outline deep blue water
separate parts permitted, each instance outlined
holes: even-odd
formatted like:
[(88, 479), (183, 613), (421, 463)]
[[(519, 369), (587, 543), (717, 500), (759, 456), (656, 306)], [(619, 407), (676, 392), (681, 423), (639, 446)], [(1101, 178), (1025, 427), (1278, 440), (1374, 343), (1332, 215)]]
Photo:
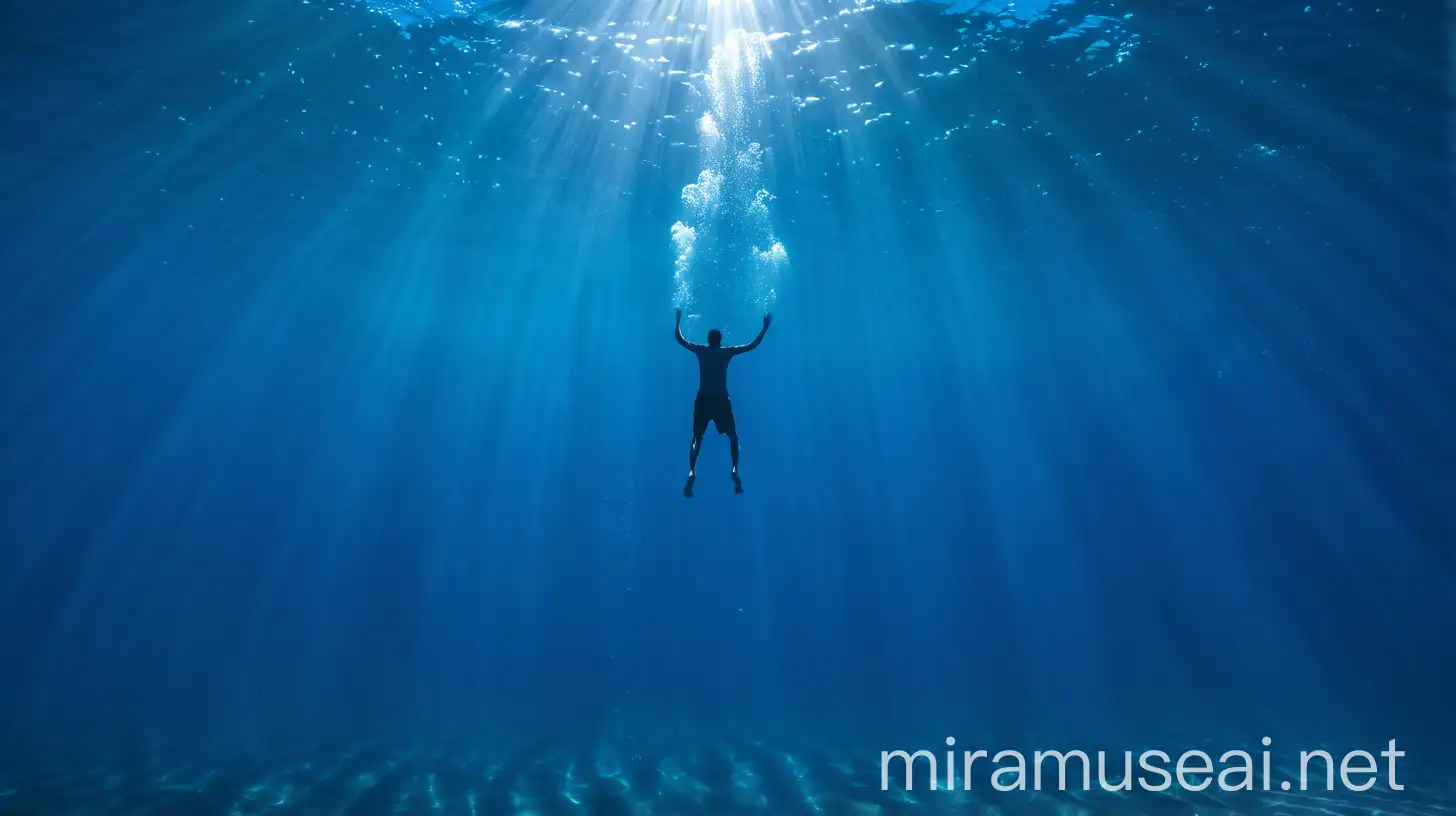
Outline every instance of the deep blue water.
[[(1451, 124), (1445, 13), (1433, 3), (1082, 2), (1057, 4), (787, 2), (514, 2), (482, 8), (341, 0), (85, 4), (67, 1), (0, 8), (0, 813), (463, 813), (942, 813), (992, 805), (1016, 812), (1456, 812), (1456, 469)], [(1407, 749), (1405, 792), (1072, 797), (880, 791), (880, 751), (942, 748), (949, 735), (962, 747), (1045, 749), (1249, 748), (1268, 735), (1279, 764), (1301, 749)], [(670, 335), (676, 305), (694, 343), (715, 326), (745, 344), (771, 307), (773, 328), (730, 372), (746, 493), (733, 494), (725, 438), (709, 431), (692, 500), (683, 497), (697, 368)], [(711, 50), (737, 27), (773, 35), (747, 44), (714, 73)], [(724, 153), (715, 155), (699, 119), (716, 104)]]

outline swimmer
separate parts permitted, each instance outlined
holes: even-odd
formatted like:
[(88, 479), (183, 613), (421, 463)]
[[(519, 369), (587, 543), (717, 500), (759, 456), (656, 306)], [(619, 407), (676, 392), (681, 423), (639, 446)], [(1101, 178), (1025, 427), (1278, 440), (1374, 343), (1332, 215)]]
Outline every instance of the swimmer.
[(696, 355), (699, 365), (700, 385), (694, 404), (693, 435), (690, 453), (690, 467), (683, 493), (685, 497), (692, 498), (696, 463), (708, 424), (711, 420), (719, 433), (728, 436), (732, 465), (731, 475), (737, 494), (744, 491), (738, 472), (739, 458), (739, 442), (726, 380), (728, 365), (733, 357), (757, 348), (768, 331), (771, 321), (771, 313), (764, 315), (762, 329), (752, 342), (739, 346), (721, 346), (722, 334), (718, 329), (709, 330), (707, 346), (687, 342), (681, 331), (682, 310), (677, 309), (675, 335), (678, 343)]

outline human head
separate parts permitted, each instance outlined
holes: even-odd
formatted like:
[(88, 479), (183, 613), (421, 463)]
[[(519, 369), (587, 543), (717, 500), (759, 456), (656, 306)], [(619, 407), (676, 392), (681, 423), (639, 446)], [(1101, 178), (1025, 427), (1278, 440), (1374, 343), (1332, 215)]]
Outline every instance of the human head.
[(714, 347), (720, 346), (722, 338), (721, 332), (717, 329), (713, 329), (708, 332), (707, 338), (709, 346)]

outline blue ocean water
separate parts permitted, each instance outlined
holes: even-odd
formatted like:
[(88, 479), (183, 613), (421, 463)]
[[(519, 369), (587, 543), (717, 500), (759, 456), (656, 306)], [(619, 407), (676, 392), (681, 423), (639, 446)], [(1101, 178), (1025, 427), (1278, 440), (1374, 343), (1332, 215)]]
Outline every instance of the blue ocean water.
[[(1445, 12), (1417, 2), (857, 2), (853, 0), (505, 0), (289, 0), (100, 4), (65, 1), (0, 8), (0, 814), (619, 814), (1212, 813), (1442, 814), (1456, 811), (1456, 509), (1452, 149)], [(882, 789), (882, 751), (948, 750), (975, 750), (1268, 750), (1282, 774), (1303, 750), (1402, 750), (1400, 786), (1347, 791), (1014, 792)], [(772, 310), (772, 329), (729, 370), (745, 493), (734, 494), (726, 439), (708, 430), (691, 500), (683, 498), (698, 369), (671, 336), (676, 307), (690, 342), (748, 343)]]

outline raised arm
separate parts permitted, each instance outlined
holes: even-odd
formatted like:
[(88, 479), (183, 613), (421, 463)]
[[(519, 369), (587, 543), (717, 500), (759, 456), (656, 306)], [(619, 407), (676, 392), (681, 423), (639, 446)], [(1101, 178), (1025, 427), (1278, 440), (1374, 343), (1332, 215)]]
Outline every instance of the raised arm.
[(681, 309), (676, 309), (675, 340), (687, 350), (695, 352), (698, 347), (686, 340), (681, 331), (681, 323), (682, 313)]
[(757, 348), (764, 338), (769, 328), (771, 321), (771, 312), (764, 316), (762, 328), (760, 332), (753, 341), (745, 345), (732, 347), (733, 354), (742, 354)]

